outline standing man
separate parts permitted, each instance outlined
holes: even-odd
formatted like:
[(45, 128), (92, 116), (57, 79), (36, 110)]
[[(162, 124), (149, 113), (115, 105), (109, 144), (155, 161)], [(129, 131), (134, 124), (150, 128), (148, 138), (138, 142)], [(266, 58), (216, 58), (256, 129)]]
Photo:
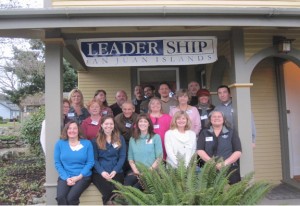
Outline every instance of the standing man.
[(134, 94), (135, 98), (132, 101), (132, 102), (135, 107), (135, 112), (139, 114), (140, 112), (140, 104), (143, 103), (141, 102), (145, 100), (145, 97), (143, 95), (143, 90), (142, 86), (138, 85), (136, 86), (135, 86), (134, 90)]
[(144, 95), (146, 99), (143, 101), (142, 102), (140, 106), (140, 113), (147, 113), (148, 111), (148, 105), (150, 101), (151, 98), (155, 96), (154, 93), (155, 95), (155, 87), (152, 85), (146, 85), (144, 88)]
[(122, 113), (118, 114), (114, 119), (115, 119), (116, 125), (120, 132), (123, 136), (128, 147), (129, 143), (130, 137), (132, 137), (133, 127), (136, 119), (138, 115), (135, 112), (135, 108), (131, 101), (127, 101), (122, 104)]
[(133, 134), (133, 130), (134, 124), (138, 115), (134, 112), (135, 110), (135, 108), (131, 101), (127, 101), (122, 104), (122, 113), (118, 114), (114, 119), (115, 119), (116, 126), (125, 140), (126, 146), (126, 158), (125, 162), (123, 166), (123, 171), (125, 175), (131, 169), (127, 159), (129, 143), (129, 141)]
[(120, 90), (116, 93), (115, 100), (116, 98), (116, 103), (115, 103), (111, 105), (110, 106), (111, 110), (113, 111), (113, 115), (116, 116), (121, 113), (122, 113), (122, 111), (121, 107), (124, 102), (127, 101), (127, 95), (125, 91), (124, 90)]
[(159, 92), (162, 104), (162, 107), (163, 113), (168, 114), (169, 114), (171, 108), (176, 107), (178, 105), (178, 101), (170, 96), (171, 89), (169, 84), (166, 82), (161, 82), (159, 85), (159, 87), (158, 92)]
[[(236, 121), (234, 118), (234, 111), (232, 105), (231, 95), (230, 88), (226, 85), (222, 85), (218, 87), (217, 91), (218, 97), (220, 101), (220, 104), (215, 107), (216, 110), (221, 111), (223, 112), (225, 117), (227, 121), (233, 129), (236, 129)], [(255, 147), (256, 135), (256, 129), (252, 113), (251, 116), (251, 120), (252, 138), (252, 144), (253, 148)]]
[(191, 96), (191, 101), (190, 99), (189, 105), (194, 106), (196, 106), (198, 103), (198, 99), (197, 92), (200, 88), (199, 83), (195, 81), (191, 81), (188, 85), (188, 90)]

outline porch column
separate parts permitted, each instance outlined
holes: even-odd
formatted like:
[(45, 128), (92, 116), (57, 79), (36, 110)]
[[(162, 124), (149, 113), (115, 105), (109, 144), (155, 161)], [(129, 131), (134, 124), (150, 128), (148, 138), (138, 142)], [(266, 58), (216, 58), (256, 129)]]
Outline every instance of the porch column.
[(62, 113), (62, 81), (62, 39), (47, 39), (45, 42), (46, 47), (45, 50), (45, 57), (46, 61), (45, 72), (45, 98), (46, 132), (46, 181), (45, 185), (46, 191), (46, 205), (53, 205), (57, 204), (55, 199), (56, 195), (57, 178), (58, 178), (57, 172), (54, 165), (54, 146), (57, 140), (59, 139), (61, 131)]
[(234, 111), (238, 133), (241, 140), (242, 148), (242, 155), (240, 160), (241, 174), (243, 176), (253, 171), (254, 171), (253, 148), (252, 147), (252, 138), (251, 115), (251, 106), (250, 91), (250, 87), (253, 85), (249, 83), (238, 83), (230, 85), (233, 102)]
[(233, 103), (233, 106), (237, 129), (239, 136), (241, 140), (242, 148), (242, 155), (240, 160), (241, 176), (244, 176), (250, 172), (254, 171), (254, 164), (252, 143), (251, 110), (251, 102), (250, 89), (252, 85), (249, 81), (250, 79), (251, 73), (247, 67), (245, 60), (244, 49), (244, 43), (243, 28), (234, 28), (232, 31), (231, 41), (232, 57), (232, 69), (231, 78), (234, 83), (231, 86), (230, 84)]

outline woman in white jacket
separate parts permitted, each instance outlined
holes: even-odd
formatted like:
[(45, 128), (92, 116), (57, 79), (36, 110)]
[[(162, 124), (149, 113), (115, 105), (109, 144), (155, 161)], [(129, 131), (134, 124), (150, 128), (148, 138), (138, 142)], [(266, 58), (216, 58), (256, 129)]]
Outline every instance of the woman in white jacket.
[(178, 156), (182, 157), (184, 158), (186, 167), (188, 165), (193, 155), (195, 154), (196, 150), (196, 136), (195, 132), (191, 130), (191, 121), (188, 115), (183, 111), (180, 111), (176, 112), (172, 119), (170, 130), (167, 131), (165, 135), (165, 145), (167, 156), (167, 157), (166, 161), (173, 167), (177, 167), (178, 165)]

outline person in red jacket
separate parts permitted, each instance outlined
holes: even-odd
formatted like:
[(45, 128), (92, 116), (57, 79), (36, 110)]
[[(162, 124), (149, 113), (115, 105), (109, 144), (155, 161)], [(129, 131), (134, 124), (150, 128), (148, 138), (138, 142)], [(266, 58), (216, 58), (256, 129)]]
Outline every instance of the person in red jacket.
[(90, 140), (95, 139), (99, 131), (100, 127), (100, 122), (101, 118), (100, 111), (100, 105), (99, 101), (95, 100), (93, 100), (88, 103), (87, 107), (91, 116), (84, 120), (81, 125), (82, 130), (86, 138)]

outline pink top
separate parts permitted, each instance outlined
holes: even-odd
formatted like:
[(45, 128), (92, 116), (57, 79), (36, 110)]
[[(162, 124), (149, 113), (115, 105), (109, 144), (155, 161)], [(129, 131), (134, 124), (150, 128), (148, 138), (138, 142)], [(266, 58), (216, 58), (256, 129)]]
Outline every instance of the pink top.
[[(193, 108), (186, 110), (186, 112), (190, 118), (192, 123), (192, 127), (191, 130), (193, 130), (196, 134), (197, 135), (198, 135), (201, 129), (201, 121), (199, 113), (196, 107), (192, 106), (191, 107)], [(171, 108), (169, 115), (173, 117), (176, 112), (181, 110), (177, 107), (173, 107), (175, 108)]]
[(154, 117), (151, 116), (151, 113), (150, 116), (150, 117), (154, 127), (154, 132), (160, 136), (161, 138), (163, 149), (163, 159), (166, 160), (166, 153), (164, 140), (165, 134), (170, 128), (170, 126), (172, 118), (170, 115), (166, 114), (162, 114), (162, 116), (158, 118)]
[(84, 120), (83, 121), (81, 125), (81, 128), (83, 133), (87, 139), (91, 140), (95, 138), (96, 138), (97, 135), (99, 131), (101, 125), (100, 124), (100, 119), (99, 122), (93, 121), (92, 121), (91, 117), (89, 117)]

